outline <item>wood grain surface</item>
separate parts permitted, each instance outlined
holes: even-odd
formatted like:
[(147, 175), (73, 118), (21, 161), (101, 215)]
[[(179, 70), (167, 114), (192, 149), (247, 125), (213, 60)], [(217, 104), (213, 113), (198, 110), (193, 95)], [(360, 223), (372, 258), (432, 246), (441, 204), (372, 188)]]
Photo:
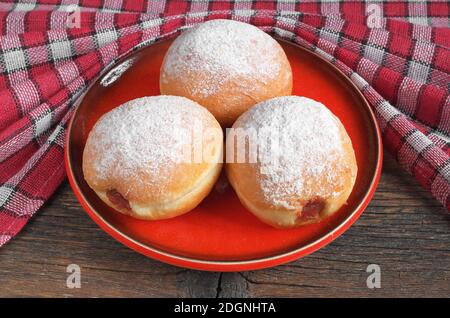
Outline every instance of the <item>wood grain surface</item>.
[[(357, 222), (344, 234), (328, 246), (300, 260), (270, 269), (238, 273), (213, 273), (182, 269), (146, 258), (121, 245), (98, 228), (83, 211), (66, 181), (50, 201), (43, 207), (18, 236), (0, 250), (0, 296), (111, 297), (121, 296), (156, 297), (257, 297), (362, 296), (366, 297), (397, 296), (450, 296), (450, 214), (409, 176), (402, 172), (393, 159), (386, 156), (381, 181), (372, 202)], [(381, 289), (370, 289), (365, 285), (368, 274), (365, 270), (369, 264), (378, 264), (381, 269)], [(66, 286), (68, 264), (78, 264), (81, 269), (81, 289), (71, 289)]]

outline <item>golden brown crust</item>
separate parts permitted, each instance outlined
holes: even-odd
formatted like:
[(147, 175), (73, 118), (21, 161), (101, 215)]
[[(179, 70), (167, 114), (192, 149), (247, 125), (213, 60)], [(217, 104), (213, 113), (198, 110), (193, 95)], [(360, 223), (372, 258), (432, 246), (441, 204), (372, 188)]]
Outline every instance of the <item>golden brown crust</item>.
[(223, 165), (220, 163), (211, 168), (206, 172), (204, 177), (198, 180), (188, 191), (188, 192), (171, 201), (146, 203), (131, 203), (131, 208), (124, 207), (121, 205), (117, 205), (116, 202), (112, 202), (106, 191), (102, 191), (94, 190), (97, 194), (107, 205), (124, 214), (126, 214), (138, 219), (149, 220), (155, 220), (172, 218), (187, 213), (193, 209), (210, 193), (220, 174)]
[[(221, 65), (222, 73), (208, 74), (210, 68), (207, 61), (202, 61), (200, 56), (198, 63), (183, 63), (177, 64), (177, 68), (175, 73), (169, 71), (169, 65), (174, 61), (186, 59), (174, 50), (169, 49), (161, 68), (160, 79), (160, 93), (186, 97), (197, 102), (207, 108), (215, 117), (223, 127), (230, 127), (241, 114), (257, 103), (273, 97), (291, 95), (293, 82), (291, 66), (281, 46), (272, 38), (264, 33), (267, 50), (262, 51), (258, 48), (249, 46), (247, 51), (243, 53), (249, 60), (253, 60), (257, 57), (263, 60), (266, 56), (271, 65), (275, 65), (276, 71), (269, 74), (257, 73), (261, 70), (256, 67), (254, 71), (249, 74), (232, 76), (230, 70)], [(205, 94), (204, 90), (199, 90), (195, 88), (210, 85), (216, 78), (227, 78), (219, 83), (211, 94)], [(179, 37), (171, 46), (178, 45), (178, 41), (183, 41), (183, 37), (194, 36), (192, 32), (187, 32)], [(258, 30), (257, 32), (265, 33)]]
[[(339, 210), (346, 202), (353, 188), (356, 179), (357, 171), (356, 159), (350, 138), (341, 122), (336, 118), (342, 144), (342, 156), (330, 166), (339, 179), (340, 183), (330, 183), (327, 174), (318, 175), (305, 174), (301, 176), (306, 180), (311, 180), (307, 190), (287, 197), (284, 206), (268, 200), (263, 190), (261, 168), (261, 163), (226, 163), (226, 173), (231, 184), (243, 205), (256, 216), (264, 222), (277, 228), (290, 228), (317, 222)], [(251, 116), (239, 119), (232, 128), (245, 126), (242, 120), (249, 120)], [(309, 162), (308, 164), (314, 165), (317, 163)]]
[[(207, 108), (215, 117), (223, 127), (231, 127), (235, 120), (244, 112), (256, 104), (273, 97), (290, 95), (292, 91), (292, 75), (290, 66), (287, 60), (280, 56), (282, 69), (276, 79), (265, 81), (256, 81), (246, 78), (238, 78), (221, 86), (220, 91), (210, 96), (204, 97), (198, 94), (193, 93), (184, 82), (174, 78), (164, 75), (164, 69), (161, 76), (165, 77), (166, 81), (160, 83), (160, 90), (162, 94), (168, 94), (186, 97), (195, 101)], [(185, 81), (203, 81), (201, 74), (185, 75)], [(240, 86), (246, 87), (251, 86), (255, 87), (253, 91), (241, 90)]]
[[(210, 155), (214, 160), (206, 161), (202, 159), (194, 162), (183, 162), (164, 161), (157, 170), (147, 169), (145, 165), (139, 166), (130, 174), (123, 174), (118, 171), (116, 166), (123, 166), (117, 159), (117, 165), (110, 165), (100, 174), (98, 166), (100, 161), (110, 154), (108, 148), (98, 147), (98, 140), (103, 135), (93, 133), (103, 116), (90, 132), (83, 154), (83, 175), (89, 185), (105, 203), (119, 211), (137, 218), (146, 219), (159, 219), (171, 217), (190, 211), (208, 194), (218, 177), (222, 166), (223, 142), (223, 134), (220, 125), (208, 111), (194, 102), (180, 97), (171, 96), (166, 98), (173, 99), (173, 106), (182, 104), (187, 113), (182, 116), (184, 128), (191, 129), (187, 124), (200, 120), (204, 133), (201, 138), (202, 149), (208, 149)], [(189, 113), (189, 107), (196, 111)], [(172, 146), (167, 144), (161, 147), (168, 147)], [(148, 121), (153, 120), (150, 115)], [(147, 136), (143, 133), (138, 135)], [(152, 160), (154, 158), (143, 158)]]

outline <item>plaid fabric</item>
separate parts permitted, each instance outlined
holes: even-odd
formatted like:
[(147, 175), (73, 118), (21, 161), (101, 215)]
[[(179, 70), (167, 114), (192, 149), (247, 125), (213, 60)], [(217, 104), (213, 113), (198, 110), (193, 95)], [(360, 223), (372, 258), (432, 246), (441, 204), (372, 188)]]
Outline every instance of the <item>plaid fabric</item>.
[[(359, 87), (373, 107), (383, 133), (384, 145), (396, 158), (402, 167), (411, 174), (450, 211), (450, 149), (449, 145), (450, 125), (450, 54), (449, 3), (437, 1), (408, 2), (404, 1), (370, 1), (370, 5), (363, 2), (337, 1), (157, 1), (135, 0), (42, 0), (15, 1), (3, 0), (0, 6), (0, 246), (16, 235), (29, 219), (52, 194), (64, 178), (63, 152), (65, 129), (73, 110), (74, 101), (85, 91), (87, 85), (107, 66), (129, 51), (176, 34), (185, 28), (209, 19), (222, 18), (239, 20), (253, 24), (265, 31), (297, 43), (316, 52), (336, 65)], [(67, 20), (72, 16), (70, 4), (77, 4), (80, 15), (80, 26), (67, 28)], [(382, 14), (375, 27), (368, 22), (373, 16), (371, 11)]]

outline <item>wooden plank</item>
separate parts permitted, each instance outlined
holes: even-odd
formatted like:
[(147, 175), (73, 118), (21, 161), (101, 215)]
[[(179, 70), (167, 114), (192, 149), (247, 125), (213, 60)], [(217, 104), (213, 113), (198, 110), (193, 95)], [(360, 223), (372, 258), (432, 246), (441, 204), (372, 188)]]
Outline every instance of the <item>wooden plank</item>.
[[(320, 296), (450, 296), (450, 214), (411, 178), (402, 172), (392, 159), (386, 157), (380, 185), (371, 203), (360, 219), (342, 236), (328, 246), (309, 256), (292, 263), (265, 270), (240, 273), (208, 273), (182, 269), (151, 260), (130, 250), (111, 238), (96, 226), (82, 210), (66, 182), (40, 212), (30, 222), (19, 236), (0, 250), (0, 296), (115, 297), (120, 296), (155, 297), (231, 297), (274, 296), (287, 297)], [(71, 263), (81, 266), (82, 285), (80, 289), (70, 289), (66, 287), (66, 267)], [(381, 289), (367, 289), (366, 284), (366, 269), (369, 264), (378, 264), (381, 269)]]

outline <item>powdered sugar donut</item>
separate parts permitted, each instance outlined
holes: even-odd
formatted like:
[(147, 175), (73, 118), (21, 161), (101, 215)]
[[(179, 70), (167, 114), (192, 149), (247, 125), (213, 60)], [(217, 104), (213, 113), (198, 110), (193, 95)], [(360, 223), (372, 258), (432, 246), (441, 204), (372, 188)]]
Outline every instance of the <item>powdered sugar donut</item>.
[(258, 104), (239, 117), (227, 137), (227, 173), (230, 182), (242, 203), (261, 220), (276, 227), (293, 227), (319, 221), (337, 211), (347, 200), (355, 183), (357, 168), (354, 151), (349, 137), (340, 121), (324, 105), (309, 98), (294, 96), (274, 98)]
[(137, 218), (153, 220), (173, 217), (189, 211), (202, 201), (212, 188), (221, 171), (223, 147), (223, 133), (219, 124), (211, 114), (203, 107), (194, 102), (182, 97), (170, 96), (156, 96), (136, 99), (128, 102), (103, 115), (90, 132), (83, 152), (83, 175), (88, 184), (106, 204), (121, 212)]
[(252, 25), (240, 22), (228, 20), (212, 20), (194, 27), (180, 35), (172, 44), (165, 57), (161, 68), (160, 83), (161, 94), (184, 96), (193, 100), (209, 109), (223, 127), (230, 127), (239, 115), (258, 102), (277, 96), (290, 95), (292, 90), (292, 71), (288, 60), (281, 46), (270, 36)]

